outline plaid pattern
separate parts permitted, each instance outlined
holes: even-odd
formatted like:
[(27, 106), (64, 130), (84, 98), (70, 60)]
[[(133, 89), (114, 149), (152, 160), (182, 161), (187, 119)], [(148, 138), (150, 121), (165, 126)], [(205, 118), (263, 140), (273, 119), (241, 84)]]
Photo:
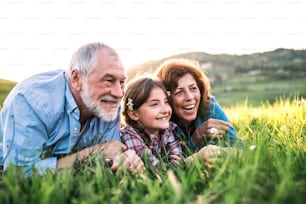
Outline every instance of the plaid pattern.
[[(174, 135), (173, 130), (178, 126), (174, 123), (170, 122), (170, 127), (165, 130), (161, 133), (160, 139), (153, 134), (151, 134), (147, 131), (145, 131), (145, 138), (141, 138), (137, 132), (132, 126), (126, 125), (121, 131), (121, 135), (122, 141), (126, 144), (128, 148), (136, 151), (137, 155), (143, 158), (146, 154), (150, 159), (152, 166), (158, 165), (160, 156), (168, 156), (168, 161), (173, 162), (173, 159), (169, 158), (170, 155), (176, 155), (180, 157), (182, 156), (182, 150), (181, 146), (179, 142)], [(153, 151), (157, 153), (157, 155), (154, 155)], [(148, 143), (144, 142), (148, 140)]]

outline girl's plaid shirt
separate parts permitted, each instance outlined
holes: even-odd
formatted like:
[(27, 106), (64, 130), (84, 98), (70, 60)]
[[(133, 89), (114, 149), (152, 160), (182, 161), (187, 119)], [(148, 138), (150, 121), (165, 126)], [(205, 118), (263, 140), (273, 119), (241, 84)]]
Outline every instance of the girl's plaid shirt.
[(159, 163), (159, 158), (166, 155), (168, 156), (168, 160), (170, 163), (174, 160), (169, 157), (171, 155), (176, 155), (180, 157), (182, 156), (182, 149), (180, 143), (174, 135), (173, 132), (177, 126), (174, 122), (170, 122), (170, 127), (161, 132), (160, 139), (154, 135), (145, 130), (143, 138), (139, 136), (138, 132), (132, 127), (128, 125), (124, 127), (121, 131), (121, 135), (122, 141), (126, 144), (128, 148), (136, 151), (137, 155), (142, 158), (146, 155), (148, 156), (153, 166)]

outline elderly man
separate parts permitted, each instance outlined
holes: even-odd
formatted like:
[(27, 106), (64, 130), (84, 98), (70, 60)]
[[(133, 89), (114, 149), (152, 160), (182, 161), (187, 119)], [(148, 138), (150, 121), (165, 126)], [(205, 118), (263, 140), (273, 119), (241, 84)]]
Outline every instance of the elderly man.
[(6, 99), (0, 114), (0, 161), (5, 171), (10, 164), (23, 168), (26, 174), (30, 175), (34, 167), (43, 175), (48, 168), (55, 172), (57, 169), (71, 167), (76, 159), (82, 160), (92, 153), (99, 153), (107, 159), (113, 162), (112, 169), (116, 170), (119, 164), (133, 172), (144, 170), (144, 164), (134, 151), (130, 150), (121, 142), (119, 131), (120, 127), (120, 101), (124, 94), (123, 90), (126, 77), (124, 69), (118, 56), (114, 49), (102, 43), (91, 43), (83, 46), (76, 51), (72, 57), (70, 65), (66, 71), (59, 70), (42, 73), (33, 76), (16, 85)]

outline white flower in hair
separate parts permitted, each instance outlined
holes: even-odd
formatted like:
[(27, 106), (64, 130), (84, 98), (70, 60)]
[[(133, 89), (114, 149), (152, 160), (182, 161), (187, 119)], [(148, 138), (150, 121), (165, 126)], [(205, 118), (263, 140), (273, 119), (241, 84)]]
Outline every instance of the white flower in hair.
[(133, 111), (133, 99), (129, 98), (128, 97), (128, 101), (126, 105), (127, 105), (128, 109), (128, 110)]
[(167, 91), (168, 98), (169, 97), (171, 96), (171, 92), (169, 91)]

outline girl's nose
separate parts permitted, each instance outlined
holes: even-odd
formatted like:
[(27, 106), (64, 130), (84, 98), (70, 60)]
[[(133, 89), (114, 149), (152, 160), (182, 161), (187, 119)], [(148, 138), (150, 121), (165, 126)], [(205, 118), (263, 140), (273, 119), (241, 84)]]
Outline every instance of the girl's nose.
[(168, 112), (172, 113), (172, 111), (171, 107), (168, 103), (164, 103), (161, 108), (161, 112), (164, 113), (168, 113)]

